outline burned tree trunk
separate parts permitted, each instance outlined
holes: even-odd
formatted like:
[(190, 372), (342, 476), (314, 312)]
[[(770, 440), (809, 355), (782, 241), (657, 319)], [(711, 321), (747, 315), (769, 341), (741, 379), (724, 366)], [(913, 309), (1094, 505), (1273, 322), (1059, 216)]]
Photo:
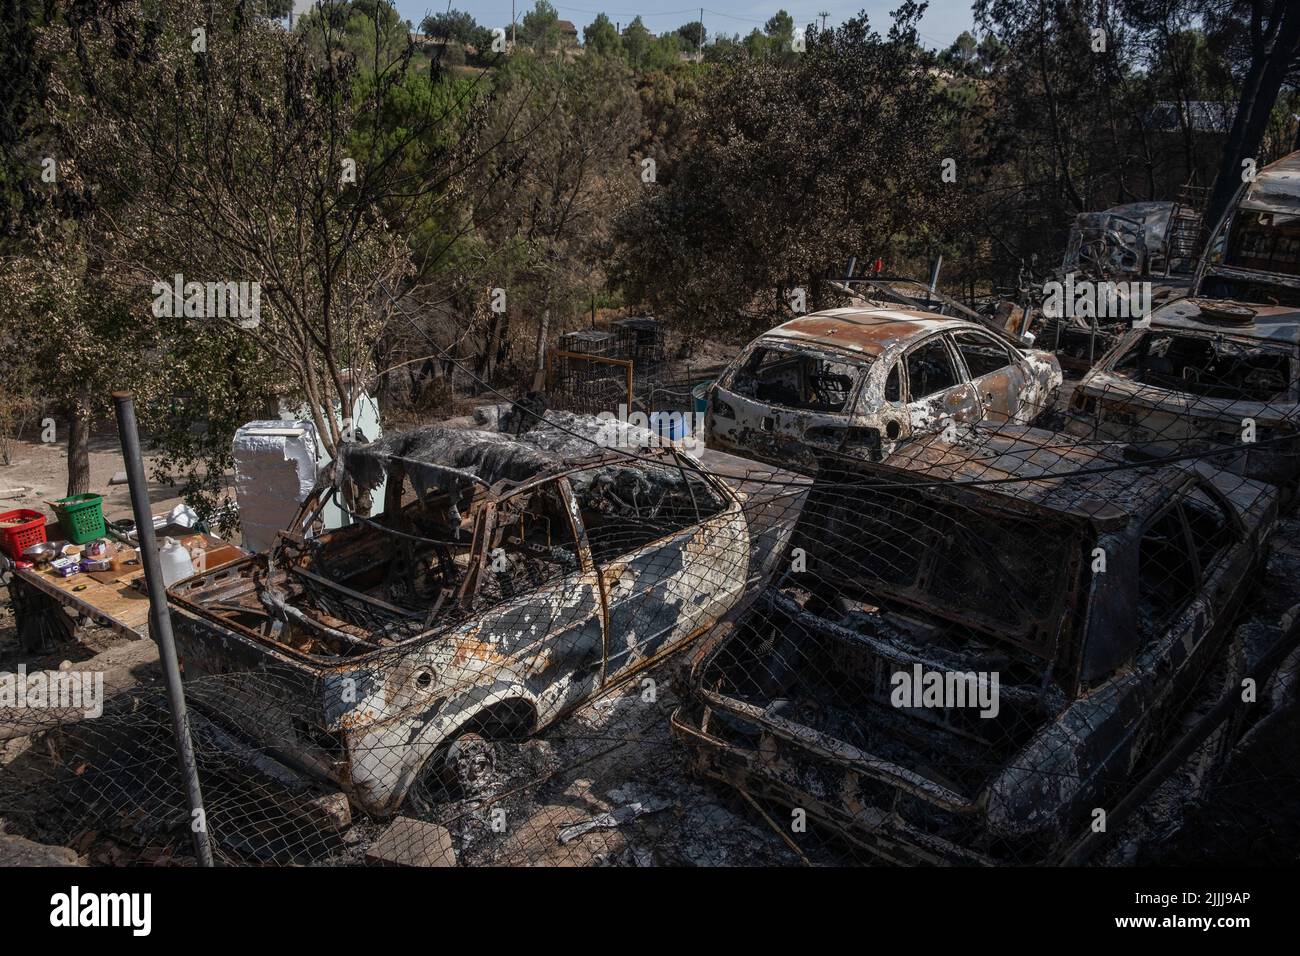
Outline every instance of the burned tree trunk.
[(1205, 226), (1212, 230), (1226, 211), (1241, 182), (1242, 161), (1256, 156), (1267, 122), (1291, 63), (1300, 45), (1300, 9), (1282, 0), (1270, 2), (1268, 27), (1261, 26), (1261, 3), (1254, 4), (1252, 20), (1252, 63), (1243, 83), (1237, 110), (1206, 212)]

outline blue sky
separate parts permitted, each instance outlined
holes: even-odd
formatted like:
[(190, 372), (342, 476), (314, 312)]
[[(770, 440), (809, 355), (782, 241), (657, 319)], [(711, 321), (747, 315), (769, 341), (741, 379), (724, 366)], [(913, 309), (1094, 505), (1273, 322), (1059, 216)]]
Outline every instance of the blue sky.
[[(841, 3), (834, 0), (776, 0), (767, 3), (750, 0), (712, 0), (705, 4), (704, 22), (710, 35), (739, 33), (743, 35), (762, 25), (776, 10), (783, 8), (793, 15), (797, 25), (812, 22), (820, 11), (829, 12), (828, 23), (838, 23), (864, 9), (874, 24), (883, 30), (889, 22), (888, 12), (898, 5), (898, 0), (851, 0)], [(661, 33), (698, 18), (699, 5), (688, 7), (689, 0), (610, 0), (607, 6), (596, 0), (552, 1), (563, 18), (573, 21), (581, 29), (603, 11), (614, 21), (627, 24), (638, 12), (649, 29)], [(946, 47), (963, 30), (972, 27), (971, 0), (932, 0), (919, 28), (927, 45)], [(508, 25), (511, 14), (510, 0), (452, 0), (452, 7), (470, 12), (478, 22), (487, 26)], [(418, 26), (427, 12), (446, 10), (447, 0), (395, 0), (399, 12)], [(520, 18), (532, 6), (533, 0), (517, 0), (517, 14)], [(295, 0), (299, 9), (311, 7), (311, 0)]]

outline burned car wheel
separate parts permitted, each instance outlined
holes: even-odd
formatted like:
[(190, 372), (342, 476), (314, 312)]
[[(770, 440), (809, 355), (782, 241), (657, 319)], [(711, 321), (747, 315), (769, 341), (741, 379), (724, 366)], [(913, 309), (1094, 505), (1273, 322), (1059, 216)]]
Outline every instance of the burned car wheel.
[(489, 787), (496, 769), (497, 755), (495, 744), (475, 733), (465, 733), (456, 739), (447, 750), (441, 769), (444, 777), (452, 788), (462, 797), (474, 797)]
[(420, 778), (408, 792), (407, 803), (416, 813), (427, 814), (450, 802), (483, 797), (489, 793), (495, 780), (498, 761), (497, 744), (473, 731), (467, 731), (439, 749), (428, 761)]

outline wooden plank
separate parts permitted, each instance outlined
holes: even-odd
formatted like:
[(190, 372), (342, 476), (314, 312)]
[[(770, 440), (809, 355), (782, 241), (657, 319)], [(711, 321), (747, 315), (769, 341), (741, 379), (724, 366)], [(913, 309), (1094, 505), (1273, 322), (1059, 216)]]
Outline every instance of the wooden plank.
[[(88, 573), (77, 573), (65, 578), (53, 573), (20, 568), (13, 572), (20, 580), (66, 606), (101, 623), (128, 638), (148, 637), (149, 600), (144, 591), (132, 585), (143, 578), (143, 568), (124, 570), (111, 583), (100, 580)], [(245, 552), (211, 536), (207, 536), (210, 553), (217, 552), (233, 560), (243, 556)], [(207, 571), (231, 562), (224, 560), (209, 565)], [(192, 542), (194, 535), (181, 539), (183, 543)]]
[[(56, 574), (37, 572), (33, 569), (17, 569), (12, 573), (24, 583), (44, 593), (60, 603), (96, 620), (129, 638), (147, 637), (149, 603), (146, 595), (130, 586), (130, 580), (143, 574), (140, 570), (126, 573), (113, 584), (105, 584), (79, 573), (64, 579)], [(85, 589), (78, 591), (72, 589), (83, 584)]]

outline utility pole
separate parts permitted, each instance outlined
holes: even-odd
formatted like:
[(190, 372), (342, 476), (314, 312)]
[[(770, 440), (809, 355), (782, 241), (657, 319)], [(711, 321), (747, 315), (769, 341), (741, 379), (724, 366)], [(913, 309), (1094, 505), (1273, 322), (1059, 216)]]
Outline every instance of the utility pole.
[(823, 11), (818, 14), (821, 18), (822, 22), (821, 26), (822, 32), (825, 32), (826, 20), (830, 13)]
[(513, 49), (516, 41), (515, 31), (516, 11), (516, 5), (515, 0), (512, 0), (512, 11), (511, 34), (510, 44)]

